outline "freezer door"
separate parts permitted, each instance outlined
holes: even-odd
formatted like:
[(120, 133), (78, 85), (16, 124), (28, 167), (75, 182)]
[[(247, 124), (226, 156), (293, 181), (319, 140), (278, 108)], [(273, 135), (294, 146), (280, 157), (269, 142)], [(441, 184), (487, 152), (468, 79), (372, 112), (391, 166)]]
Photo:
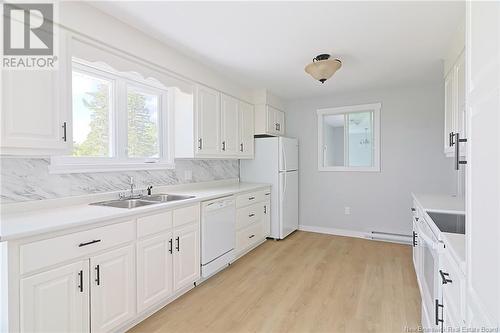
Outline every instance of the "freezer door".
[(298, 229), (298, 171), (290, 171), (288, 172), (280, 172), (279, 181), (279, 209), (280, 239), (284, 238), (294, 231)]
[(298, 143), (297, 139), (293, 138), (279, 137), (279, 147), (278, 151), (279, 155), (279, 171), (289, 171), (298, 170)]

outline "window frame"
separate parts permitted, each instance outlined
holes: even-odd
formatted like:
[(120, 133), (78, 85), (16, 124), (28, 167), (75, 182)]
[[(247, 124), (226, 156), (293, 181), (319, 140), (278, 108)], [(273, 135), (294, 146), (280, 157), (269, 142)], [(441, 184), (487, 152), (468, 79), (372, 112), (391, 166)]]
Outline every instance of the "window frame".
[[(71, 79), (74, 71), (87, 74), (113, 82), (110, 106), (110, 116), (112, 120), (110, 126), (110, 150), (113, 156), (105, 157), (51, 156), (50, 173), (79, 173), (136, 170), (147, 170), (174, 169), (174, 125), (171, 94), (168, 93), (168, 88), (155, 79), (151, 78), (146, 79), (135, 72), (118, 72), (107, 64), (90, 62), (76, 58), (72, 58), (71, 65), (68, 75)], [(158, 132), (159, 158), (128, 157), (128, 118), (127, 95), (129, 87), (141, 92), (158, 96), (158, 111), (159, 127)], [(73, 99), (71, 86), (69, 92), (69, 99)], [(72, 105), (71, 101), (71, 122), (73, 117)]]
[[(318, 140), (318, 171), (357, 172), (380, 172), (380, 119), (381, 103), (371, 103), (369, 104), (364, 104), (336, 107), (317, 109)], [(324, 120), (324, 116), (354, 113), (358, 113), (360, 112), (373, 112), (373, 143), (372, 147), (373, 153), (373, 165), (368, 167), (344, 166), (325, 166), (324, 161), (324, 137), (323, 132)], [(344, 154), (349, 153), (345, 147), (347, 143), (344, 141)]]

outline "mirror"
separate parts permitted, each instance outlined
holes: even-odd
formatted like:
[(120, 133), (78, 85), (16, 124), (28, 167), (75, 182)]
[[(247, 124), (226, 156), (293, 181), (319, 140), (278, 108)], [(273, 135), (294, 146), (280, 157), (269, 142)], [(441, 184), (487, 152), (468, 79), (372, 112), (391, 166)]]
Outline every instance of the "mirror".
[(363, 105), (325, 109), (318, 110), (318, 128), (319, 132), (318, 139), (318, 166), (320, 171), (379, 171), (379, 132), (378, 134), (379, 120), (380, 104)]

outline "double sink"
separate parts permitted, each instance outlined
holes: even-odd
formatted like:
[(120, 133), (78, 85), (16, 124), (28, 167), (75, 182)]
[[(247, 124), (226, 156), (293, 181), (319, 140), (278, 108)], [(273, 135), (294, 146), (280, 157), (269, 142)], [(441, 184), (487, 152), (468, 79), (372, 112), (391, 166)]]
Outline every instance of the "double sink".
[(176, 201), (190, 199), (196, 196), (183, 195), (167, 194), (156, 194), (154, 195), (143, 196), (138, 198), (133, 198), (113, 200), (92, 203), (89, 205), (103, 206), (130, 209), (145, 206), (158, 204), (163, 203)]

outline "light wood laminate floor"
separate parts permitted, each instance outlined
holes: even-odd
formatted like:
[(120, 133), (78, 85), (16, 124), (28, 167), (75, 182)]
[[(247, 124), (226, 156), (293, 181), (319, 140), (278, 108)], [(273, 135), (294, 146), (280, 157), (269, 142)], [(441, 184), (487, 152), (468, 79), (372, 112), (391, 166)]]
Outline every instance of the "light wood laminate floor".
[(282, 241), (268, 241), (237, 261), (227, 269), (187, 293), (135, 327), (129, 332), (354, 332), (406, 332), (405, 327), (416, 328), (420, 323), (420, 296), (413, 266), (410, 246), (298, 231)]

